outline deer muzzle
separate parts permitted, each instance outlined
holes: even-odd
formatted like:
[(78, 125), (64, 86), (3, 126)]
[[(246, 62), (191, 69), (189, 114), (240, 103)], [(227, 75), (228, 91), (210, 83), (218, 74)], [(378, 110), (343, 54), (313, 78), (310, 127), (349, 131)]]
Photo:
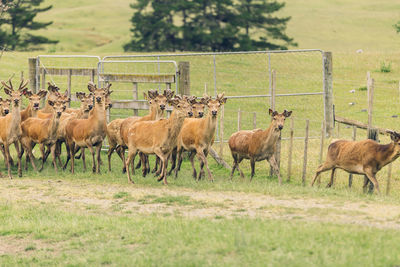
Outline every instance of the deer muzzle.
[(164, 105), (160, 105), (160, 109), (163, 110), (165, 110), (165, 105), (163, 104)]
[(96, 97), (97, 104), (98, 103), (102, 102), (101, 101), (101, 97)]
[(6, 108), (4, 111), (5, 114), (8, 114), (9, 112), (8, 108), (7, 110)]
[(193, 116), (193, 112), (191, 110), (189, 113), (188, 111), (188, 116), (191, 117)]
[(215, 111), (212, 111), (212, 115), (215, 116), (217, 116), (217, 111), (213, 110)]
[(205, 115), (204, 114), (203, 112), (199, 112), (198, 115), (199, 118), (201, 118)]

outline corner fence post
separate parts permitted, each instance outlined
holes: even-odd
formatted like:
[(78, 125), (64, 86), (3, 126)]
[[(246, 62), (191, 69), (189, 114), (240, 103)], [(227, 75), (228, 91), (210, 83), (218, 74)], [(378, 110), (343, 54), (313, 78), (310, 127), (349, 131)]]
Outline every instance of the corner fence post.
[(332, 136), (333, 124), (333, 87), (332, 64), (332, 52), (323, 52), (323, 81), (324, 99), (324, 103), (325, 107), (324, 108), (325, 111), (324, 118), (325, 116), (326, 133), (328, 137)]
[(28, 62), (29, 72), (28, 76), (29, 78), (29, 87), (35, 94), (38, 91), (36, 87), (37, 82), (36, 81), (36, 69), (37, 59), (35, 58), (28, 58)]

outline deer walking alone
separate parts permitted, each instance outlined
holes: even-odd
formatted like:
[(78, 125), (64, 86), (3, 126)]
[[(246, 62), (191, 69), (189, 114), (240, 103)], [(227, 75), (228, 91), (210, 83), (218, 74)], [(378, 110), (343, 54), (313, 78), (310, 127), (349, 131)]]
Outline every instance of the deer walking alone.
[(279, 138), (284, 125), (285, 119), (291, 115), (292, 111), (283, 110), (285, 111), (280, 114), (276, 111), (269, 109), (269, 113), (272, 117), (272, 121), (269, 127), (265, 130), (260, 129), (239, 131), (231, 135), (229, 139), (229, 145), (233, 159), (233, 165), (231, 173), (231, 180), (236, 169), (239, 171), (242, 178), (244, 178), (244, 175), (242, 171), (239, 167), (240, 162), (244, 159), (250, 159), (251, 171), (251, 181), (255, 173), (255, 162), (265, 160), (267, 160), (278, 175), (279, 184), (283, 183), (282, 182), (279, 169), (274, 155), (276, 150), (276, 144)]
[(350, 173), (365, 175), (363, 189), (366, 192), (368, 181), (372, 182), (378, 193), (380, 193), (378, 181), (376, 179), (376, 173), (383, 168), (383, 167), (397, 159), (400, 155), (400, 133), (390, 131), (391, 143), (383, 145), (379, 144), (375, 141), (370, 139), (359, 141), (337, 140), (329, 145), (326, 160), (323, 164), (319, 166), (310, 186), (313, 186), (316, 180), (321, 173), (332, 169), (330, 181), (326, 186), (330, 188), (333, 184), (334, 174), (337, 168), (342, 169)]

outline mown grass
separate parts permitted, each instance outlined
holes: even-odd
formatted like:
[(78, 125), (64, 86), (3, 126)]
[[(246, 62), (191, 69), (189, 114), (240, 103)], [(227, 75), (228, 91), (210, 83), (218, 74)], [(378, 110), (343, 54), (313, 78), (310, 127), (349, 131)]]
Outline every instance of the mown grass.
[(32, 266), (55, 265), (68, 265), (81, 266), (85, 265), (140, 266), (156, 265), (169, 266), (183, 265), (196, 266), (241, 266), (245, 265), (258, 266), (273, 266), (285, 264), (292, 266), (336, 266), (340, 265), (351, 266), (357, 265), (368, 266), (393, 266), (399, 264), (400, 259), (398, 254), (400, 235), (398, 231), (378, 229), (374, 229), (364, 226), (341, 225), (293, 220), (269, 220), (238, 218), (226, 219), (220, 216), (213, 220), (184, 218), (179, 216), (167, 217), (152, 215), (96, 215), (81, 211), (61, 210), (52, 204), (40, 207), (31, 206), (26, 203), (1, 203), (0, 204), (0, 240), (14, 240), (20, 247), (14, 248), (15, 253), (7, 253), (0, 255), (1, 265), (28, 265)]

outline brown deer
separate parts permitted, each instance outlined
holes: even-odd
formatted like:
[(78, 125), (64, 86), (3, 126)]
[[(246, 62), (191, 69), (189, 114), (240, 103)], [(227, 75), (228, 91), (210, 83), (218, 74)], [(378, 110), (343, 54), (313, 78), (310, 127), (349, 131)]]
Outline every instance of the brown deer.
[(280, 114), (276, 111), (269, 109), (269, 113), (272, 117), (272, 121), (269, 127), (265, 130), (260, 129), (239, 131), (231, 135), (229, 139), (229, 145), (233, 159), (233, 165), (231, 173), (231, 180), (235, 170), (237, 168), (242, 178), (244, 178), (244, 174), (239, 167), (240, 162), (244, 159), (250, 159), (251, 171), (251, 181), (255, 173), (255, 162), (258, 161), (267, 160), (278, 175), (279, 184), (282, 183), (279, 169), (274, 155), (276, 150), (276, 145), (284, 125), (285, 119), (291, 115), (292, 111), (283, 110), (285, 111)]
[[(149, 90), (147, 96), (146, 94), (144, 98), (148, 100), (150, 107), (149, 114), (142, 117), (137, 117), (135, 116), (124, 119), (121, 121), (116, 121), (113, 125), (109, 125), (110, 133), (113, 137), (111, 138), (117, 141), (117, 146), (116, 150), (123, 162), (123, 172), (127, 171), (126, 170), (125, 159), (125, 150), (127, 147), (128, 137), (128, 133), (129, 129), (134, 123), (142, 121), (151, 121), (158, 120), (164, 117), (164, 112), (168, 101), (174, 96), (174, 92), (170, 90), (165, 90), (163, 94), (159, 94), (157, 90)], [(108, 153), (110, 160), (111, 155)], [(118, 124), (120, 125), (118, 129)]]
[[(93, 109), (93, 94), (91, 93), (87, 94), (87, 96), (85, 92), (76, 92), (76, 96), (81, 102), (80, 109), (79, 107), (78, 112), (67, 113), (63, 113), (60, 119), (60, 124), (58, 128), (57, 134), (56, 153), (56, 157), (58, 161), (60, 166), (62, 165), (60, 156), (61, 154), (61, 146), (66, 140), (66, 127), (69, 122), (74, 119), (87, 119), (91, 110)], [(84, 160), (84, 170), (86, 170), (86, 164)]]
[(186, 119), (178, 137), (177, 148), (177, 153), (178, 165), (175, 171), (175, 176), (176, 178), (182, 162), (181, 154), (183, 150), (190, 151), (190, 159), (193, 171), (193, 175), (196, 180), (197, 173), (194, 164), (194, 156), (197, 155), (201, 164), (201, 170), (197, 179), (200, 179), (203, 171), (202, 167), (205, 165), (208, 172), (208, 176), (210, 180), (214, 180), (209, 168), (207, 158), (208, 152), (214, 140), (214, 136), (218, 119), (217, 115), (221, 105), (225, 104), (227, 99), (224, 97), (224, 93), (217, 95), (216, 99), (212, 100), (209, 96), (206, 96), (201, 99), (202, 104), (208, 106), (208, 113), (206, 117), (201, 119), (191, 118)]
[[(57, 100), (56, 102), (48, 101), (49, 105), (53, 107), (53, 111), (51, 119), (43, 119), (32, 117), (25, 120), (21, 125), (22, 131), (21, 140), (21, 144), (23, 148), (26, 152), (28, 156), (35, 171), (37, 170), (32, 152), (33, 144), (39, 144), (40, 149), (42, 157), (42, 163), (41, 167), (38, 171), (42, 171), (46, 159), (45, 156), (45, 147), (47, 147), (51, 152), (55, 171), (57, 172), (56, 157), (55, 152), (57, 137), (57, 132), (59, 125), (60, 120), (62, 113), (66, 110), (66, 105), (64, 101)], [(19, 156), (22, 157), (22, 152)]]
[[(110, 84), (105, 88), (97, 88), (95, 84), (89, 82), (88, 87), (89, 91), (93, 93), (95, 101), (94, 112), (86, 119), (74, 119), (68, 122), (66, 129), (67, 157), (67, 161), (64, 167), (65, 167), (71, 158), (71, 172), (74, 173), (74, 161), (76, 152), (75, 147), (88, 148), (92, 154), (92, 166), (93, 172), (100, 173), (100, 150), (107, 131), (106, 119), (105, 98), (111, 84)], [(96, 162), (96, 157), (97, 159), (97, 165)]]
[(21, 113), (21, 122), (25, 121), (27, 118), (32, 117), (36, 117), (40, 106), (40, 100), (46, 96), (48, 92), (44, 90), (40, 90), (37, 94), (32, 93), (29, 89), (25, 92), (25, 96), (28, 98), (29, 102), (28, 106), (23, 110), (19, 113)]
[(193, 115), (191, 105), (187, 99), (183, 99), (179, 96), (168, 101), (174, 108), (174, 109), (169, 119), (161, 119), (157, 121), (143, 121), (134, 123), (130, 128), (128, 132), (128, 156), (126, 162), (128, 180), (133, 183), (133, 181), (130, 176), (129, 165), (132, 164), (132, 171), (134, 175), (134, 158), (139, 151), (147, 155), (151, 154), (155, 154), (160, 158), (162, 170), (158, 180), (159, 181), (163, 180), (164, 184), (167, 184), (166, 171), (169, 156), (176, 145), (178, 135), (183, 125), (184, 119)]
[(5, 115), (9, 114), (10, 110), (11, 100), (9, 99), (5, 99), (3, 100), (0, 96), (0, 116), (7, 116)]
[(332, 187), (335, 170), (338, 168), (350, 173), (365, 175), (363, 189), (365, 193), (369, 181), (372, 182), (378, 193), (380, 193), (378, 181), (376, 179), (376, 173), (383, 168), (383, 167), (397, 159), (400, 155), (400, 134), (396, 132), (388, 131), (391, 137), (392, 142), (384, 145), (379, 144), (375, 141), (370, 139), (359, 141), (338, 140), (329, 144), (326, 161), (323, 164), (319, 166), (310, 186), (313, 186), (319, 174), (332, 169), (330, 182), (328, 183), (327, 187)]
[[(25, 81), (22, 79), (18, 89), (14, 90), (11, 80), (8, 81), (8, 86), (4, 81), (0, 82), (3, 84), (5, 93), (10, 96), (11, 101), (12, 105), (12, 113), (8, 114), (4, 117), (0, 117), (0, 144), (4, 145), (5, 156), (6, 156), (5, 160), (7, 164), (8, 170), (8, 175), (10, 179), (12, 179), (11, 168), (11, 157), (9, 149), (10, 145), (14, 144), (18, 157), (20, 153), (19, 141), (21, 134), (21, 119), (20, 110), (21, 98), (25, 93), (29, 80)], [(18, 159), (18, 175), (22, 177), (21, 161), (19, 156)]]
[(45, 102), (45, 106), (39, 111), (42, 113), (52, 113), (53, 109), (51, 105), (48, 104), (48, 101), (50, 101), (54, 102), (58, 100), (60, 96), (60, 92), (59, 94), (60, 88), (55, 85), (54, 85), (49, 82), (48, 83), (48, 91), (47, 98)]

